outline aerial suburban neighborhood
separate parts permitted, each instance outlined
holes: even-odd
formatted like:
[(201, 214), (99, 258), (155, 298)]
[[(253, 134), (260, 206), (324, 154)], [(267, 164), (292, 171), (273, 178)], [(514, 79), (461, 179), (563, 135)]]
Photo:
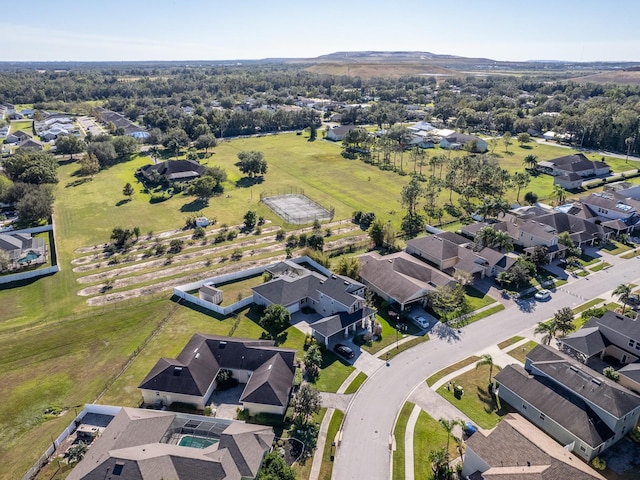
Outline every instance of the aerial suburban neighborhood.
[(309, 58), (238, 61), (0, 61), (0, 385), (0, 480), (276, 480), (628, 480), (640, 478), (640, 72), (638, 62), (511, 61), (397, 50), (340, 52)]

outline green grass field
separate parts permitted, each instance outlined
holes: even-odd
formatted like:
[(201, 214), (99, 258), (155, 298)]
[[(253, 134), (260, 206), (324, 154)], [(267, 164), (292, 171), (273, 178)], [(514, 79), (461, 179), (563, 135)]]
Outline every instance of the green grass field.
[(396, 449), (393, 452), (393, 465), (392, 480), (405, 480), (405, 435), (406, 427), (410, 416), (415, 404), (407, 401), (403, 406), (398, 416), (394, 429), (394, 433)]
[[(139, 228), (143, 234), (181, 228), (187, 216), (200, 212), (221, 224), (238, 225), (247, 210), (254, 209), (275, 225), (281, 225), (282, 221), (258, 201), (262, 191), (276, 192), (298, 187), (316, 202), (335, 208), (337, 220), (349, 218), (354, 210), (375, 210), (377, 216), (398, 226), (403, 215), (398, 193), (410, 179), (355, 160), (346, 160), (340, 156), (340, 146), (324, 141), (308, 142), (304, 136), (284, 135), (224, 141), (204, 163), (224, 167), (229, 175), (224, 194), (211, 200), (204, 208), (191, 198), (180, 194), (160, 203), (150, 204), (151, 194), (144, 191), (133, 175), (138, 168), (151, 161), (141, 154), (128, 162), (109, 167), (88, 180), (77, 176), (78, 163), (66, 163), (60, 167), (55, 206), (56, 240), (61, 271), (55, 275), (26, 283), (16, 288), (0, 288), (0, 383), (12, 387), (0, 389), (0, 480), (20, 478), (71, 419), (70, 413), (49, 420), (43, 413), (49, 406), (72, 407), (93, 401), (120, 373), (135, 352), (163, 325), (122, 375), (118, 377), (100, 400), (104, 403), (136, 404), (139, 399), (136, 386), (160, 356), (175, 356), (190, 335), (199, 331), (257, 338), (263, 331), (245, 312), (238, 319), (217, 319), (171, 301), (167, 292), (99, 307), (90, 307), (77, 293), (82, 287), (76, 282), (80, 275), (72, 271), (71, 260), (79, 255), (75, 249), (107, 242), (113, 227)], [(269, 169), (262, 183), (247, 187), (236, 186), (241, 175), (234, 164), (241, 150), (261, 150), (268, 162)], [(541, 160), (568, 154), (568, 149), (536, 144), (526, 151), (513, 146), (514, 156), (502, 155), (499, 162), (510, 171), (522, 170), (522, 158), (532, 152)], [(335, 391), (353, 369), (334, 358), (327, 362), (316, 386), (326, 391)], [(537, 191), (542, 201), (551, 193), (551, 177), (542, 175), (533, 179), (527, 190)], [(290, 328), (284, 345), (301, 349), (303, 336)], [(129, 181), (136, 191), (131, 202), (123, 202), (122, 188)], [(28, 128), (30, 123), (16, 123), (17, 128)], [(516, 199), (514, 190), (507, 196), (509, 201)], [(443, 190), (440, 197), (443, 201), (449, 195)], [(382, 332), (385, 339), (394, 332)], [(429, 155), (444, 153), (436, 150)]]

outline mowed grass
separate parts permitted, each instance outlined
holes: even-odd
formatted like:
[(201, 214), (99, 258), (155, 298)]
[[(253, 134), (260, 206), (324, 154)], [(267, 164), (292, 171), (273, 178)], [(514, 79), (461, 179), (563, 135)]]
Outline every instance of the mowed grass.
[(523, 345), (509, 351), (508, 354), (512, 357), (523, 363), (525, 362), (526, 356), (530, 351), (538, 345), (538, 343), (534, 341), (529, 341)]
[[(323, 452), (322, 460), (322, 464), (320, 469), (319, 480), (331, 480), (334, 459), (332, 455), (337, 447), (332, 447), (332, 443), (336, 437), (344, 416), (343, 412), (339, 410), (334, 410), (327, 432), (326, 441)], [(307, 463), (312, 463), (310, 459)]]
[[(446, 448), (447, 442), (447, 434), (439, 422), (424, 411), (420, 411), (415, 427), (414, 434), (414, 474), (416, 479), (427, 480), (433, 479), (433, 473), (429, 459), (429, 453), (440, 448)], [(459, 454), (456, 447), (456, 443), (450, 438), (448, 451), (451, 460), (455, 459)]]
[(408, 421), (415, 404), (407, 401), (403, 406), (398, 416), (394, 429), (394, 433), (396, 448), (393, 452), (393, 465), (392, 480), (405, 480), (405, 433)]
[(320, 391), (331, 392), (336, 392), (341, 385), (354, 370), (353, 366), (349, 365), (331, 351), (324, 350), (322, 354), (323, 358), (322, 369), (320, 374), (312, 383), (314, 387)]

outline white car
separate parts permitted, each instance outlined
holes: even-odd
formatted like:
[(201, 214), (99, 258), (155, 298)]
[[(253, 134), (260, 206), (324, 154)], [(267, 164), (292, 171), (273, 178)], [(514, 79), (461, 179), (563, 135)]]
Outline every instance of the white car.
[(418, 326), (423, 329), (425, 329), (429, 327), (429, 323), (424, 317), (418, 316), (412, 319), (413, 322)]
[(545, 300), (550, 298), (552, 293), (548, 290), (544, 289), (543, 290), (539, 290), (533, 297), (537, 300)]

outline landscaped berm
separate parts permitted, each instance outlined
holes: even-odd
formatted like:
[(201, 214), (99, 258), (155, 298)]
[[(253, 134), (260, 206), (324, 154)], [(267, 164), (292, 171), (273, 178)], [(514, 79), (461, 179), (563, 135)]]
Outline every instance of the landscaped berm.
[(260, 196), (260, 201), (268, 207), (288, 224), (295, 224), (297, 225), (311, 223), (316, 220), (320, 221), (331, 220), (334, 215), (334, 207), (326, 208), (311, 199), (305, 195), (303, 189), (291, 189), (290, 193), (282, 192), (262, 192)]

